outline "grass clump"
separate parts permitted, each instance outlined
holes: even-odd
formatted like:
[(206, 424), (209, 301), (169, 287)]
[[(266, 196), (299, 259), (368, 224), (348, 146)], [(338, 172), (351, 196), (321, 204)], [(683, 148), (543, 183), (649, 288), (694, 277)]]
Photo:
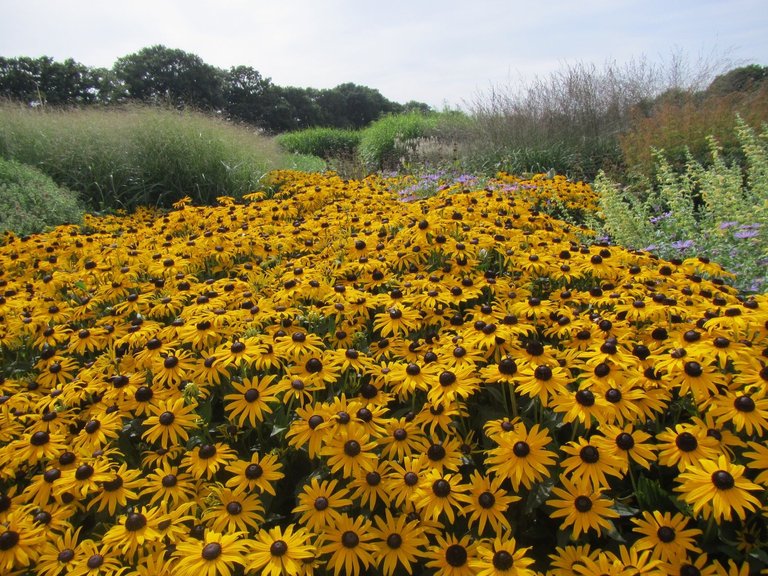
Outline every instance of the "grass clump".
[(355, 154), (361, 135), (359, 131), (324, 127), (315, 127), (303, 130), (282, 134), (277, 137), (278, 144), (286, 151), (292, 153), (315, 156), (320, 158), (327, 159), (338, 157), (349, 157)]
[(239, 197), (260, 187), (263, 176), (273, 168), (319, 168), (318, 161), (284, 154), (273, 141), (253, 131), (200, 113), (145, 107), (132, 107), (116, 109), (36, 110), (3, 105), (0, 109), (0, 155), (37, 167), (59, 184), (79, 192), (89, 208), (98, 210), (119, 208), (132, 209), (140, 205), (169, 206), (184, 197), (190, 197), (195, 203), (210, 204), (219, 196)]
[(716, 261), (737, 276), (736, 284), (740, 289), (751, 292), (764, 291), (768, 285), (768, 127), (764, 126), (759, 134), (737, 115), (735, 135), (743, 162), (729, 162), (724, 158), (721, 145), (713, 136), (708, 138), (710, 159), (706, 167), (688, 153), (684, 170), (677, 170), (662, 150), (655, 150), (655, 185), (619, 187), (601, 171), (593, 185), (600, 198), (600, 206), (605, 219), (604, 229), (616, 243), (632, 248), (650, 250), (665, 258), (685, 258), (695, 255)]
[(57, 186), (53, 180), (35, 168), (10, 160), (6, 160), (0, 157), (0, 232), (10, 231), (23, 235), (40, 232), (47, 227), (81, 221), (83, 213), (77, 195), (73, 191)]
[(358, 149), (359, 156), (364, 165), (370, 170), (387, 170), (399, 168), (415, 150), (420, 141), (433, 135), (437, 120), (437, 115), (414, 112), (411, 113), (387, 116), (375, 122), (363, 131)]

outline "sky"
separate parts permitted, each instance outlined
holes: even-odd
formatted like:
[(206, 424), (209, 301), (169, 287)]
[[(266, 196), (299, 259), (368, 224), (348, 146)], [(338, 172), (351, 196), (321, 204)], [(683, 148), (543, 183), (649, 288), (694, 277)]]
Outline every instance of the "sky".
[(673, 59), (685, 61), (692, 69), (713, 65), (723, 71), (744, 64), (768, 65), (768, 2), (764, 0), (375, 0), (100, 0), (0, 0), (0, 57), (49, 56), (59, 61), (71, 58), (89, 67), (111, 67), (118, 58), (158, 44), (196, 54), (209, 64), (225, 69), (240, 65), (251, 66), (280, 86), (331, 88), (347, 81), (379, 90), (387, 98), (396, 102), (421, 101), (437, 109), (466, 107), (494, 90), (511, 90), (573, 65), (594, 65), (600, 69), (610, 62), (619, 67), (638, 61), (668, 66)]

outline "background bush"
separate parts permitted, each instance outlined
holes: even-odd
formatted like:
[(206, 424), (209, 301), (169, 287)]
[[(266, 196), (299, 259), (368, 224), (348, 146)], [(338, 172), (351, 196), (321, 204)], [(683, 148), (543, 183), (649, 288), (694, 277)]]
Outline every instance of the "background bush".
[(198, 113), (150, 107), (68, 110), (31, 109), (7, 105), (0, 107), (0, 155), (38, 168), (59, 184), (78, 192), (90, 209), (123, 208), (131, 209), (140, 205), (168, 206), (187, 195), (199, 204), (209, 204), (222, 195), (239, 197), (258, 188), (263, 177), (269, 170), (279, 168), (320, 169), (325, 165), (317, 160), (283, 154), (273, 140), (259, 135), (252, 130)]
[(708, 137), (709, 159), (706, 168), (689, 153), (683, 170), (676, 169), (662, 150), (655, 151), (655, 185), (642, 188), (628, 186), (620, 187), (600, 172), (593, 187), (600, 197), (600, 205), (604, 218), (604, 230), (614, 242), (629, 248), (650, 250), (667, 259), (700, 256), (709, 257), (737, 276), (736, 284), (741, 290), (757, 292), (768, 289), (768, 128), (765, 124), (759, 134), (737, 115), (734, 137), (738, 143), (742, 162), (728, 161), (719, 142), (713, 137)]
[(360, 131), (332, 128), (316, 127), (303, 130), (282, 134), (277, 137), (278, 144), (287, 152), (315, 156), (325, 159), (344, 157), (350, 157), (354, 155), (361, 139)]
[(427, 138), (433, 134), (437, 121), (437, 115), (412, 112), (411, 113), (387, 116), (373, 123), (362, 132), (358, 151), (360, 159), (369, 170), (387, 170), (396, 169), (402, 165), (413, 152), (421, 139)]
[(57, 186), (53, 180), (35, 168), (10, 160), (6, 160), (0, 157), (0, 232), (12, 231), (18, 234), (28, 234), (41, 231), (48, 226), (70, 223), (78, 223), (82, 218), (83, 213), (76, 194), (70, 190)]

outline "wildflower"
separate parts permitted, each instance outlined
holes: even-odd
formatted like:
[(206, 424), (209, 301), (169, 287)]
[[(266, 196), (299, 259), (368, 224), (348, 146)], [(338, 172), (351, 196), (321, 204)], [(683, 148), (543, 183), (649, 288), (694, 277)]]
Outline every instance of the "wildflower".
[(243, 565), (246, 552), (246, 543), (240, 539), (242, 533), (223, 534), (212, 531), (206, 530), (201, 541), (193, 538), (178, 543), (173, 555), (177, 560), (174, 569), (175, 576), (232, 576), (236, 566)]
[(561, 474), (560, 479), (561, 488), (557, 486), (552, 489), (553, 498), (548, 499), (546, 503), (555, 509), (550, 516), (554, 518), (563, 518), (563, 528), (571, 527), (573, 537), (578, 538), (580, 534), (595, 530), (600, 534), (604, 530), (610, 530), (612, 525), (609, 518), (618, 518), (619, 514), (611, 508), (612, 502), (602, 497), (599, 490), (595, 491), (587, 481), (576, 478), (572, 481)]
[(352, 576), (358, 576), (359, 573), (375, 563), (373, 555), (375, 551), (375, 545), (372, 541), (374, 535), (371, 529), (370, 521), (360, 516), (354, 519), (342, 514), (337, 520), (334, 527), (328, 529), (325, 535), (324, 544), (320, 550), (322, 554), (330, 554), (327, 564), (332, 571), (339, 573), (343, 567), (345, 574)]
[(254, 572), (269, 576), (295, 576), (302, 573), (304, 562), (313, 558), (316, 553), (315, 547), (311, 544), (308, 533), (303, 529), (292, 524), (283, 529), (278, 526), (268, 529), (263, 529), (259, 531), (245, 559), (244, 565), (247, 572)]

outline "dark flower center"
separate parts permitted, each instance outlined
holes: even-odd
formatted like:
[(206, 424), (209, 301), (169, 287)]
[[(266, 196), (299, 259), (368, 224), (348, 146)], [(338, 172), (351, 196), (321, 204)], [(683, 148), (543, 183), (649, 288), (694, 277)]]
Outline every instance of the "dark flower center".
[(145, 386), (140, 386), (136, 391), (134, 395), (135, 399), (139, 402), (147, 402), (152, 399), (153, 395), (153, 391), (149, 387)]
[[(61, 477), (61, 471), (56, 468), (52, 468), (45, 471), (43, 476), (44, 481), (48, 483), (53, 483)], [(1, 505), (0, 509), (2, 509)]]
[(402, 538), (399, 534), (393, 533), (388, 536), (386, 540), (387, 546), (392, 549), (398, 549), (402, 544)]
[(742, 395), (734, 400), (734, 407), (739, 411), (748, 413), (754, 411), (756, 407), (754, 400), (750, 396)]
[(629, 450), (634, 447), (634, 439), (630, 434), (626, 432), (621, 432), (616, 438), (616, 444), (620, 449), (625, 450)]
[(91, 465), (87, 464), (83, 464), (76, 469), (75, 474), (75, 478), (80, 481), (88, 479), (94, 473), (94, 469)]
[(306, 362), (305, 367), (307, 371), (312, 374), (320, 372), (322, 370), (323, 366), (322, 362), (316, 358), (311, 358)]
[(618, 403), (622, 398), (622, 394), (620, 390), (615, 388), (611, 388), (606, 391), (605, 396), (606, 400), (611, 403)]
[(418, 482), (418, 477), (416, 473), (408, 471), (403, 477), (405, 482), (407, 486), (413, 486), (417, 484)]
[(398, 428), (394, 431), (393, 435), (396, 441), (404, 441), (407, 437), (408, 435), (406, 430), (402, 428)]
[(216, 542), (212, 542), (205, 545), (202, 550), (202, 558), (207, 561), (212, 561), (219, 557), (222, 552), (222, 545)]
[(535, 378), (539, 380), (547, 381), (551, 379), (553, 375), (552, 370), (549, 366), (545, 365), (540, 365), (535, 369), (534, 374)]
[(314, 502), (314, 506), (317, 511), (323, 511), (328, 508), (329, 504), (329, 503), (328, 499), (322, 496), (316, 498)]
[(688, 432), (681, 432), (677, 437), (675, 441), (676, 446), (681, 450), (685, 452), (691, 452), (696, 450), (698, 446), (698, 442), (695, 436)]
[(527, 456), (530, 452), (530, 446), (527, 442), (521, 441), (517, 441), (513, 446), (513, 454), (519, 458), (523, 458)]
[(445, 558), (449, 565), (457, 568), (465, 565), (468, 557), (466, 549), (462, 546), (458, 544), (452, 544), (446, 549)]
[(379, 485), (381, 481), (381, 475), (377, 472), (373, 471), (366, 474), (366, 481), (369, 486), (375, 486)]
[(178, 365), (179, 361), (177, 357), (173, 356), (169, 356), (165, 358), (164, 363), (164, 368), (167, 369), (172, 369), (176, 367)]
[(75, 556), (75, 552), (69, 548), (67, 548), (61, 551), (60, 551), (57, 557), (57, 560), (62, 563), (67, 563), (73, 560)]
[(161, 414), (158, 418), (159, 423), (164, 426), (169, 426), (175, 421), (175, 416), (172, 412), (166, 411)]
[(324, 422), (324, 420), (322, 416), (316, 415), (314, 415), (309, 418), (308, 423), (310, 429), (314, 429), (319, 425)]
[(104, 557), (100, 554), (94, 554), (89, 557), (86, 564), (89, 569), (96, 569), (103, 565)]
[(46, 511), (41, 511), (34, 515), (33, 520), (38, 524), (42, 525), (46, 525), (50, 523), (52, 517), (50, 513)]
[(166, 488), (171, 488), (177, 485), (177, 479), (176, 475), (168, 474), (162, 478), (161, 482), (162, 486)]
[(242, 512), (243, 508), (241, 503), (234, 501), (227, 503), (226, 507), (227, 513), (231, 515), (238, 515)]
[(671, 527), (665, 526), (661, 526), (657, 531), (657, 536), (661, 542), (665, 543), (669, 543), (675, 540), (675, 531)]
[(140, 530), (146, 526), (147, 522), (146, 517), (139, 513), (130, 513), (126, 518), (125, 523), (125, 529), (132, 532)]
[(361, 453), (361, 446), (357, 441), (353, 440), (347, 440), (344, 445), (344, 453), (348, 456), (355, 457)]
[(481, 507), (485, 509), (489, 509), (493, 507), (495, 503), (495, 496), (491, 492), (485, 491), (478, 497), (478, 501)]
[(457, 379), (454, 373), (449, 371), (445, 371), (440, 374), (439, 380), (440, 386), (447, 387), (453, 385)]
[(722, 490), (728, 490), (734, 487), (735, 483), (735, 479), (733, 477), (729, 472), (722, 470), (718, 470), (712, 474), (711, 478), (712, 482), (717, 489)]
[(10, 550), (15, 547), (18, 543), (20, 539), (19, 535), (16, 531), (8, 530), (1, 534), (0, 535), (0, 550), (5, 551)]
[(217, 451), (216, 446), (209, 444), (207, 444), (200, 447), (198, 455), (202, 459), (209, 459), (215, 456)]
[(575, 507), (579, 512), (584, 513), (589, 512), (592, 508), (592, 502), (590, 498), (584, 495), (580, 495), (575, 498), (574, 503)]
[(244, 395), (244, 400), (245, 398), (246, 402), (251, 403), (255, 401), (259, 398), (260, 394), (258, 390), (253, 388), (248, 390), (247, 390)]
[(703, 369), (699, 363), (695, 361), (687, 361), (684, 366), (684, 370), (687, 375), (691, 377), (699, 377), (703, 374)]
[(30, 439), (30, 444), (37, 446), (42, 446), (48, 443), (50, 439), (48, 432), (42, 431), (38, 431), (33, 434)]
[(341, 539), (342, 545), (347, 548), (355, 548), (359, 543), (359, 536), (353, 531), (348, 530), (343, 533)]
[(498, 570), (503, 571), (509, 570), (513, 565), (513, 556), (507, 551), (502, 550), (495, 553), (492, 559), (492, 563), (494, 567)]
[(282, 540), (278, 540), (273, 542), (270, 547), (270, 551), (271, 555), (276, 556), (282, 556), (287, 553), (288, 547), (286, 543)]
[(611, 369), (609, 365), (605, 363), (601, 363), (595, 367), (594, 372), (595, 375), (600, 378), (606, 377), (610, 373)]
[(594, 405), (595, 401), (595, 397), (593, 393), (589, 390), (578, 390), (575, 396), (577, 402), (581, 405), (585, 407), (590, 407)]
[(583, 447), (580, 451), (580, 456), (583, 461), (589, 464), (593, 464), (599, 461), (599, 453), (597, 448), (590, 445), (588, 445)]
[(432, 444), (427, 451), (427, 455), (429, 459), (436, 462), (441, 460), (446, 457), (446, 452), (445, 448), (441, 445), (437, 444)]
[(416, 376), (421, 373), (420, 372), (420, 368), (417, 364), (411, 363), (406, 367), (406, 373), (410, 376)]
[(245, 476), (250, 480), (255, 480), (261, 477), (263, 473), (263, 467), (256, 463), (250, 463), (245, 469)]
[(433, 492), (437, 497), (444, 498), (448, 497), (451, 492), (451, 486), (449, 482), (443, 479), (437, 479), (433, 484), (432, 488)]
[(498, 369), (500, 373), (509, 376), (515, 374), (517, 370), (517, 366), (514, 360), (509, 358), (503, 358), (498, 364)]

